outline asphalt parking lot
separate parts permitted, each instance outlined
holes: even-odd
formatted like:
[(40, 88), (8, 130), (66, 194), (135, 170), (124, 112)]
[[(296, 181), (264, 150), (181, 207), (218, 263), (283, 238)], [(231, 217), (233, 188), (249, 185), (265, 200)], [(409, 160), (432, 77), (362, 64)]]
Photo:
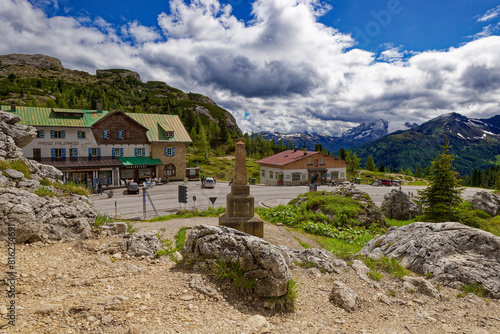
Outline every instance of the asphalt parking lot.
[[(210, 199), (215, 199), (214, 207), (226, 206), (226, 196), (231, 189), (227, 182), (217, 182), (213, 189), (201, 188), (201, 181), (191, 181), (187, 183), (179, 182), (172, 182), (168, 184), (157, 185), (146, 190), (159, 215), (168, 215), (180, 209), (205, 209), (212, 205)], [(142, 186), (139, 194), (128, 194), (125, 188), (113, 189), (113, 197), (109, 198), (106, 194), (100, 195), (91, 195), (91, 199), (99, 212), (115, 216), (115, 212), (120, 218), (144, 218), (143, 208), (144, 202)], [(283, 187), (259, 185), (250, 185), (250, 193), (255, 197), (255, 206), (273, 206), (287, 203), (298, 195), (309, 191), (307, 186), (287, 186)], [(369, 194), (377, 206), (381, 205), (384, 195), (394, 189), (399, 189), (399, 187), (375, 187), (367, 185), (355, 185), (355, 187)], [(178, 203), (178, 185), (186, 185), (188, 190), (188, 204)], [(400, 190), (416, 196), (419, 189), (426, 188), (423, 186), (402, 186)], [(155, 212), (149, 200), (146, 196), (146, 219), (155, 218)], [(476, 192), (486, 189), (474, 188), (466, 188), (463, 194), (463, 199), (470, 199)], [(318, 192), (323, 190), (330, 191), (334, 188), (326, 186), (318, 186)], [(194, 195), (197, 201), (192, 200)]]

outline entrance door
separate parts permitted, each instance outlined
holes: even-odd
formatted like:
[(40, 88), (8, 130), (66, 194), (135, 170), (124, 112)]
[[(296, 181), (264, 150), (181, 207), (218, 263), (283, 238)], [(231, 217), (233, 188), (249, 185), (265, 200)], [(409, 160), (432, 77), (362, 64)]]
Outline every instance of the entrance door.
[(34, 148), (33, 151), (33, 159), (39, 161), (41, 160), (41, 149), (39, 148)]
[(176, 175), (176, 169), (174, 165), (172, 164), (167, 164), (164, 169), (164, 178), (168, 180), (170, 176), (171, 177), (172, 177)]

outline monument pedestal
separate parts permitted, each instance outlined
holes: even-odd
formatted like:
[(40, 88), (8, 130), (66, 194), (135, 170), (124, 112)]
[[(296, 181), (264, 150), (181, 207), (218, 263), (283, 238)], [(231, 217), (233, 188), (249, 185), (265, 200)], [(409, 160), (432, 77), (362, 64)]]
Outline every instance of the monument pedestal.
[(261, 218), (256, 214), (251, 217), (228, 217), (226, 213), (219, 215), (219, 225), (228, 227), (259, 237), (263, 238), (263, 222)]

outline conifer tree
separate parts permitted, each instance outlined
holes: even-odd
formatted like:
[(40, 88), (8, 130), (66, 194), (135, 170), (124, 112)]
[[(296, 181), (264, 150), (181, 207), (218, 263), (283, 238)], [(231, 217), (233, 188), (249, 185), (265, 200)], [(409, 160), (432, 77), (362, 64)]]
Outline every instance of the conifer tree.
[(376, 166), (375, 164), (372, 156), (369, 156), (367, 159), (365, 166), (366, 169), (370, 171), (374, 171), (376, 170)]
[(450, 147), (447, 141), (444, 147), (442, 145), (443, 151), (438, 153), (436, 160), (432, 161), (431, 169), (431, 173), (429, 177), (429, 184), (427, 188), (418, 191), (419, 197), (419, 203), (423, 208), (424, 218), (434, 222), (438, 222), (447, 221), (453, 219), (454, 211), (457, 206), (462, 202), (461, 195), (464, 189), (458, 184), (457, 174), (452, 165), (454, 157), (449, 151)]
[(417, 178), (421, 178), (423, 175), (421, 163), (418, 163), (417, 169), (416, 170), (415, 175)]
[(378, 169), (380, 173), (381, 172), (385, 172), (385, 166), (382, 164), (381, 164)]
[(347, 174), (352, 177), (356, 177), (359, 169), (360, 169), (360, 161), (361, 159), (357, 157), (357, 154), (349, 150), (350, 151), (346, 151), (346, 156), (345, 160), (347, 163)]
[(344, 148), (340, 148), (339, 153), (339, 158), (342, 160), (346, 161), (346, 150), (345, 152)]

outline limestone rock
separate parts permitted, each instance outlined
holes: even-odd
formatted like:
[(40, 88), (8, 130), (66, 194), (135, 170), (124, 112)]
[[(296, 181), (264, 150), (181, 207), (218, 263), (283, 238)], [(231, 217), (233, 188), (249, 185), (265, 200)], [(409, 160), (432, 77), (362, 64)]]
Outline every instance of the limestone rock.
[(34, 160), (24, 159), (28, 166), (30, 170), (32, 178), (37, 180), (46, 179), (52, 182), (56, 182), (62, 179), (63, 173), (55, 167), (48, 165), (41, 164)]
[(441, 296), (439, 292), (432, 284), (422, 277), (414, 277), (407, 276), (403, 277), (404, 287), (408, 289), (408, 290), (412, 290), (416, 292), (421, 293), (426, 295), (437, 299), (441, 299)]
[(331, 253), (324, 249), (319, 249), (315, 248), (307, 249), (300, 250), (292, 249), (282, 246), (276, 246), (281, 250), (287, 261), (288, 265), (295, 262), (300, 264), (307, 263), (313, 263), (315, 267), (323, 270), (330, 273), (340, 273), (337, 269), (338, 267), (343, 268), (347, 267), (346, 262), (337, 258)]
[(189, 235), (182, 253), (183, 257), (187, 260), (194, 260), (194, 261), (219, 259), (231, 263), (237, 264), (242, 268), (246, 269), (246, 276), (250, 279), (257, 279), (257, 283), (255, 289), (257, 295), (264, 297), (274, 297), (284, 295), (287, 291), (287, 286), (288, 282), (291, 278), (291, 274), (286, 261), (279, 248), (268, 242), (240, 231), (222, 226), (217, 227), (213, 226), (199, 225), (194, 227)]
[(386, 194), (380, 208), (381, 211), (387, 218), (401, 220), (407, 220), (415, 217), (419, 214), (421, 210), (419, 206), (411, 200), (407, 193), (394, 189), (391, 192)]
[(40, 197), (33, 193), (23, 189), (11, 188), (0, 188), (0, 239), (6, 240), (8, 229), (8, 224), (12, 223), (16, 225), (16, 243), (30, 243), (46, 239), (55, 240), (60, 240), (84, 238), (88, 238), (91, 233), (91, 226), (95, 220), (96, 216), (95, 212), (89, 204), (75, 197), (62, 198), (54, 197)]
[(497, 216), (500, 212), (500, 197), (490, 192), (484, 191), (479, 191), (468, 201), (472, 203), (473, 209), (479, 209), (484, 211), (493, 216)]
[(360, 304), (359, 299), (356, 293), (351, 289), (343, 283), (339, 281), (334, 281), (332, 289), (330, 296), (330, 300), (336, 305), (344, 309), (344, 310), (352, 312), (359, 308)]
[(401, 259), (402, 264), (415, 272), (425, 275), (429, 273), (432, 274), (433, 280), (444, 285), (457, 286), (457, 282), (468, 284), (480, 283), (495, 298), (500, 298), (500, 238), (490, 233), (454, 222), (438, 223), (431, 223), (418, 222), (400, 227), (391, 227), (384, 236), (370, 240), (360, 253), (375, 258), (383, 255), (393, 258)]
[(21, 179), (25, 176), (24, 175), (22, 172), (12, 169), (7, 169), (3, 171), (6, 175), (12, 179), (20, 180)]
[(253, 334), (260, 334), (269, 333), (270, 331), (269, 323), (265, 317), (260, 315), (255, 315), (251, 317), (243, 324), (243, 331), (244, 333)]
[(201, 293), (210, 297), (216, 300), (220, 300), (222, 298), (221, 297), (217, 290), (211, 287), (204, 284), (203, 279), (201, 275), (196, 275), (194, 276), (193, 276), (190, 282), (190, 287)]
[(131, 256), (139, 257), (142, 256), (151, 257), (155, 257), (157, 252), (162, 249), (162, 243), (155, 230), (149, 232), (137, 233), (129, 235), (124, 235), (124, 240), (121, 245), (121, 249), (125, 252)]
[(40, 54), (28, 55), (30, 54), (9, 54), (0, 56), (0, 60), (2, 65), (17, 66), (26, 66), (38, 68), (43, 69), (47, 69), (56, 68), (61, 69), (63, 68), (62, 64), (59, 59), (52, 57)]

